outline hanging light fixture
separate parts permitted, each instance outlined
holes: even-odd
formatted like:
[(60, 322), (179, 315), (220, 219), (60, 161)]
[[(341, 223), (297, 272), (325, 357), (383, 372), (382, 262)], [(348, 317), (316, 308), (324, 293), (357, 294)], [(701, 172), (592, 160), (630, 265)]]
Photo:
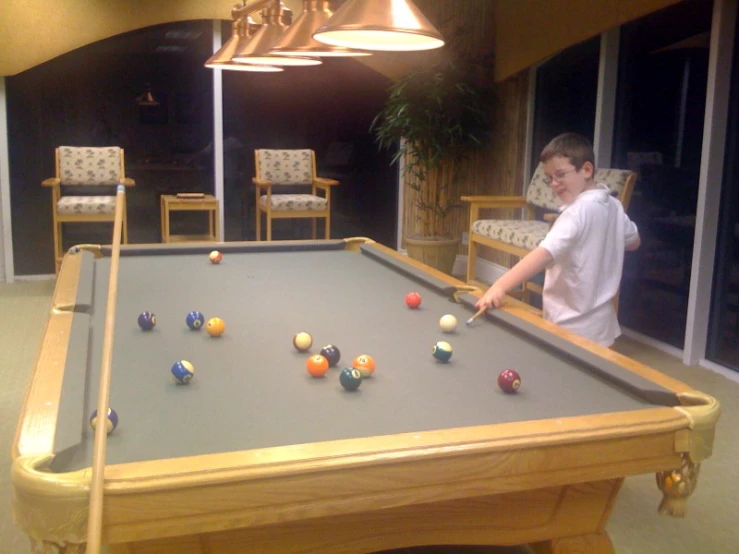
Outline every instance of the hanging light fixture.
[(332, 45), (376, 51), (406, 51), (427, 50), (441, 47), (445, 44), (442, 35), (410, 0), (349, 0), (338, 9), (331, 19), (316, 31), (313, 36), (317, 41)]
[(247, 43), (256, 32), (259, 27), (250, 16), (242, 16), (235, 19), (232, 25), (232, 37), (212, 56), (206, 62), (204, 66), (213, 69), (259, 72), (280, 72), (284, 70), (280, 67), (263, 65), (256, 65), (236, 63), (230, 61), (237, 49)]
[(329, 0), (303, 0), (303, 11), (298, 17), (282, 35), (271, 50), (272, 54), (295, 56), (319, 56), (323, 57), (360, 56), (370, 56), (370, 52), (355, 50), (339, 46), (334, 46), (319, 42), (313, 39), (313, 33), (330, 19), (333, 14), (329, 7)]
[(147, 82), (147, 91), (137, 97), (136, 100), (138, 106), (147, 106), (151, 107), (160, 105), (160, 102), (153, 96), (150, 85)]
[(263, 25), (247, 43), (239, 46), (232, 58), (232, 62), (261, 65), (286, 66), (301, 66), (318, 65), (322, 63), (320, 59), (308, 57), (290, 56), (280, 56), (270, 53), (271, 50), (287, 27), (283, 20), (285, 10), (280, 1), (276, 0), (262, 11)]

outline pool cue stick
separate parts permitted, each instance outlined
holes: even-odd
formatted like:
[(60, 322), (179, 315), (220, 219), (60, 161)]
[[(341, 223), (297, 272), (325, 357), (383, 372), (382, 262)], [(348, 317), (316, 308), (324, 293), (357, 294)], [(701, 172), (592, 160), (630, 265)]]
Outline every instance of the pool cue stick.
[(482, 315), (487, 311), (487, 307), (483, 307), (478, 310), (475, 314), (466, 321), (467, 326), (471, 325), (473, 321)]
[(109, 284), (106, 312), (97, 406), (97, 421), (95, 429), (92, 474), (90, 488), (86, 554), (99, 554), (101, 546), (104, 476), (107, 439), (107, 415), (109, 407), (110, 378), (111, 372), (113, 344), (113, 335), (117, 294), (121, 239), (123, 212), (125, 208), (125, 191), (123, 185), (119, 185), (117, 190)]

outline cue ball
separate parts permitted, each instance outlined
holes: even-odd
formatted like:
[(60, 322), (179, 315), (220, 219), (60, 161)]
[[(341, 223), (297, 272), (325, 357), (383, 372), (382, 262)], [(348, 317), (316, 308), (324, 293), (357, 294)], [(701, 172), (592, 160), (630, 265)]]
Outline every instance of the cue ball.
[(405, 298), (405, 302), (408, 307), (412, 309), (417, 309), (421, 304), (422, 299), (420, 294), (416, 292), (409, 292)]
[(359, 370), (362, 378), (366, 378), (370, 377), (374, 373), (376, 365), (374, 359), (369, 355), (361, 355), (354, 358), (352, 364), (352, 368)]
[(225, 324), (222, 319), (217, 317), (213, 317), (208, 320), (206, 324), (206, 330), (211, 337), (220, 337), (225, 331)]
[(323, 355), (317, 354), (308, 358), (306, 364), (306, 368), (309, 374), (316, 378), (323, 378), (329, 367), (329, 362)]
[(220, 263), (221, 262), (223, 257), (221, 253), (219, 251), (215, 250), (211, 252), (210, 251), (209, 258), (210, 262), (215, 265)]
[(506, 369), (501, 372), (498, 377), (498, 385), (505, 393), (515, 393), (520, 387), (521, 383), (521, 379), (518, 373), (511, 369)]
[(432, 349), (432, 355), (438, 360), (445, 363), (449, 361), (452, 355), (453, 350), (451, 345), (444, 341), (438, 341)]
[(189, 361), (181, 360), (172, 365), (171, 371), (174, 379), (178, 384), (188, 384), (194, 376), (195, 368)]
[(340, 360), (341, 355), (339, 349), (334, 345), (326, 345), (321, 349), (320, 354), (328, 360), (330, 367), (336, 366)]
[(441, 317), (439, 323), (441, 330), (446, 333), (452, 333), (456, 330), (457, 324), (457, 320), (455, 316), (448, 314)]
[(154, 313), (147, 311), (143, 311), (138, 317), (138, 324), (142, 330), (151, 330), (156, 324), (156, 317)]
[(293, 344), (296, 349), (300, 352), (305, 352), (309, 350), (312, 345), (312, 338), (310, 334), (306, 332), (300, 332), (295, 334), (293, 338)]
[(353, 391), (357, 389), (361, 384), (362, 380), (362, 376), (359, 370), (355, 368), (344, 368), (341, 372), (339, 378), (340, 378), (340, 382), (344, 389), (348, 391)]
[(202, 313), (198, 311), (192, 311), (187, 314), (186, 319), (186, 323), (188, 327), (192, 330), (199, 330), (205, 324), (205, 319)]
[[(113, 409), (109, 408), (108, 411), (108, 415), (106, 423), (106, 433), (109, 434), (113, 432), (116, 428), (118, 424), (118, 415)], [(95, 430), (97, 421), (97, 409), (92, 412), (89, 421), (90, 425), (93, 430)]]

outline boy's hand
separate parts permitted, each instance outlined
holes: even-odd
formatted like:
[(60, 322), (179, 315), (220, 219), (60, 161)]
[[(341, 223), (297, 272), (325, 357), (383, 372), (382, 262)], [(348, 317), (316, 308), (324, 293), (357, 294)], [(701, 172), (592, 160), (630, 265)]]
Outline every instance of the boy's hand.
[(475, 306), (478, 310), (484, 307), (489, 309), (493, 307), (497, 308), (501, 306), (505, 293), (503, 289), (493, 285), (485, 293), (476, 303)]

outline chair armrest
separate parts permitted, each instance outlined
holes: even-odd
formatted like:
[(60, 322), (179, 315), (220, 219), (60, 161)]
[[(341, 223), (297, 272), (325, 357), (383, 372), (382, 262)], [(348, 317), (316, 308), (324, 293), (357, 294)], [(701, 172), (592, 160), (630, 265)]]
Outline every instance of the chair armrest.
[(256, 186), (261, 187), (268, 187), (272, 185), (272, 181), (257, 179), (259, 178), (253, 176), (252, 181)]
[(527, 207), (528, 204), (525, 197), (521, 196), (462, 196), (460, 200), (470, 203), (478, 208), (516, 208)]
[(336, 186), (340, 184), (339, 181), (333, 179), (318, 177), (317, 176), (314, 180), (314, 184), (317, 186)]
[(134, 180), (130, 178), (123, 178), (120, 183), (126, 186), (135, 186), (135, 180)]
[(44, 180), (43, 180), (41, 184), (43, 186), (51, 187), (60, 185), (60, 178), (49, 178)]

